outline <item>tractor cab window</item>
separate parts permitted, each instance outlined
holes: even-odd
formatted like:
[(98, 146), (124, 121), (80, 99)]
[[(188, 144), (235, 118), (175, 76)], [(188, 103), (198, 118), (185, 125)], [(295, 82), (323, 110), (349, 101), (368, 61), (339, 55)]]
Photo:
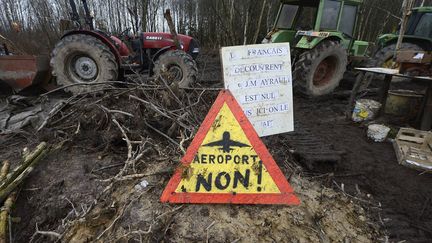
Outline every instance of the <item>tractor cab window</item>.
[(432, 13), (425, 13), (421, 18), (417, 25), (416, 30), (415, 28), (414, 35), (416, 36), (430, 38), (432, 38)]
[(303, 6), (300, 11), (300, 13), (295, 24), (295, 29), (298, 30), (313, 30), (314, 28), (316, 15), (317, 13), (317, 8), (315, 7), (311, 7)]
[(352, 37), (354, 29), (354, 27), (356, 19), (357, 7), (352, 5), (345, 5), (343, 9), (343, 11), (340, 24), (340, 31)]
[(296, 15), (299, 8), (299, 6), (284, 4), (280, 12), (279, 18), (276, 25), (276, 28), (287, 29), (291, 29)]
[(330, 30), (336, 30), (338, 22), (338, 18), (341, 6), (341, 2), (340, 2), (333, 0), (325, 0), (323, 13), (321, 23), (321, 29)]

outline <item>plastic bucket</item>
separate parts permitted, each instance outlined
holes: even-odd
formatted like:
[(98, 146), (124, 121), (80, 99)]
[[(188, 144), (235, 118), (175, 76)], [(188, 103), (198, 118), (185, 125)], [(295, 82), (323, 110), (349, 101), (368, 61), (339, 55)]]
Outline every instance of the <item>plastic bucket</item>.
[(393, 90), (389, 91), (385, 109), (385, 113), (391, 115), (395, 116), (402, 117), (408, 120), (411, 120), (416, 118), (420, 108), (424, 95), (408, 90)]
[(367, 134), (369, 138), (376, 142), (384, 142), (388, 135), (391, 129), (388, 127), (383, 125), (377, 124), (371, 124), (373, 125), (369, 125), (368, 128)]
[(374, 100), (366, 99), (359, 99), (361, 100), (357, 100), (354, 108), (352, 116), (352, 120), (355, 122), (359, 122), (366, 121), (374, 119), (380, 110), (382, 104)]

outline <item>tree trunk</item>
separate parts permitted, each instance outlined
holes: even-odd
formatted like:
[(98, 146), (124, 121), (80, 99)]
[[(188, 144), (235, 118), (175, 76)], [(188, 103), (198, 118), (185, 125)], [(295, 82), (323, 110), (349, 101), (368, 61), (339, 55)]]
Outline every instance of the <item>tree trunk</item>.
[(245, 21), (243, 36), (243, 45), (246, 45), (247, 43), (248, 25), (249, 27), (249, 10), (246, 12)]
[[(407, 24), (409, 15), (409, 13), (413, 5), (414, 1), (412, 0), (404, 0), (403, 5), (403, 17), (402, 21), (399, 35), (395, 50), (395, 52), (399, 51), (401, 47), (403, 39), (403, 35), (405, 34)], [(394, 56), (396, 57), (396, 52)]]
[(258, 39), (258, 37), (261, 27), (263, 17), (264, 13), (264, 11), (266, 7), (267, 0), (264, 0), (263, 3), (261, 10), (261, 11), (257, 25), (255, 34), (253, 40), (253, 44), (256, 44)]

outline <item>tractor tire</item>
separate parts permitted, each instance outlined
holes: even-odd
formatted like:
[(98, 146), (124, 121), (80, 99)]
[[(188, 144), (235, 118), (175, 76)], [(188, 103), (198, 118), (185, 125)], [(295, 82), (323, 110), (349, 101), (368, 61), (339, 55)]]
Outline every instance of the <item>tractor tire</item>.
[(154, 70), (153, 68), (154, 77), (158, 80), (162, 79), (167, 85), (171, 86), (176, 86), (179, 88), (186, 88), (190, 87), (197, 81), (198, 69), (196, 63), (190, 55), (183, 51), (177, 50), (171, 50), (164, 53), (158, 57), (154, 64)]
[(99, 83), (117, 80), (119, 73), (119, 68), (115, 56), (106, 45), (96, 38), (82, 34), (78, 34), (65, 37), (56, 45), (52, 53), (50, 64), (51, 64), (53, 74), (57, 79), (57, 84), (61, 86), (66, 86), (76, 84), (75, 86), (66, 87), (65, 90), (75, 95), (77, 94), (99, 90), (104, 87), (109, 87), (109, 85), (86, 85), (84, 84)]
[(321, 43), (313, 49), (304, 52), (300, 54), (293, 71), (294, 83), (296, 91), (308, 97), (315, 97), (325, 95), (330, 93), (338, 86), (344, 75), (348, 61), (346, 51), (339, 42), (326, 40)]
[[(398, 68), (398, 65), (393, 61), (394, 53), (396, 48), (396, 44), (391, 44), (380, 49), (375, 53), (374, 57), (370, 61), (369, 66), (387, 68)], [(410, 43), (402, 43), (401, 50), (415, 50), (419, 51), (423, 50), (420, 46)], [(377, 80), (384, 80), (385, 75), (374, 74), (374, 79)], [(403, 80), (405, 79), (403, 78), (394, 78), (394, 81)]]
[[(396, 48), (396, 44), (392, 44), (387, 46), (386, 46), (376, 52), (372, 61), (375, 67), (393, 68), (392, 67), (394, 63), (393, 61), (394, 53)], [(423, 49), (419, 46), (415, 44), (409, 43), (402, 43), (401, 50), (407, 50), (422, 51)]]

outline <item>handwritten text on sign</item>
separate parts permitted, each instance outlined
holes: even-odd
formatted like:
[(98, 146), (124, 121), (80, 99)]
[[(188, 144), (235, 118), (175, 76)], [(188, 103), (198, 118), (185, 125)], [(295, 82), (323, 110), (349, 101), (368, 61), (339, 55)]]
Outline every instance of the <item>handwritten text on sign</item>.
[(293, 119), (292, 83), (290, 51), (289, 43), (276, 43), (274, 44), (266, 44), (243, 46), (226, 47), (222, 48), (221, 53), (223, 63), (223, 67), (225, 88), (230, 90), (240, 104), (247, 117), (253, 125), (259, 136), (265, 136), (289, 132), (294, 130)]

